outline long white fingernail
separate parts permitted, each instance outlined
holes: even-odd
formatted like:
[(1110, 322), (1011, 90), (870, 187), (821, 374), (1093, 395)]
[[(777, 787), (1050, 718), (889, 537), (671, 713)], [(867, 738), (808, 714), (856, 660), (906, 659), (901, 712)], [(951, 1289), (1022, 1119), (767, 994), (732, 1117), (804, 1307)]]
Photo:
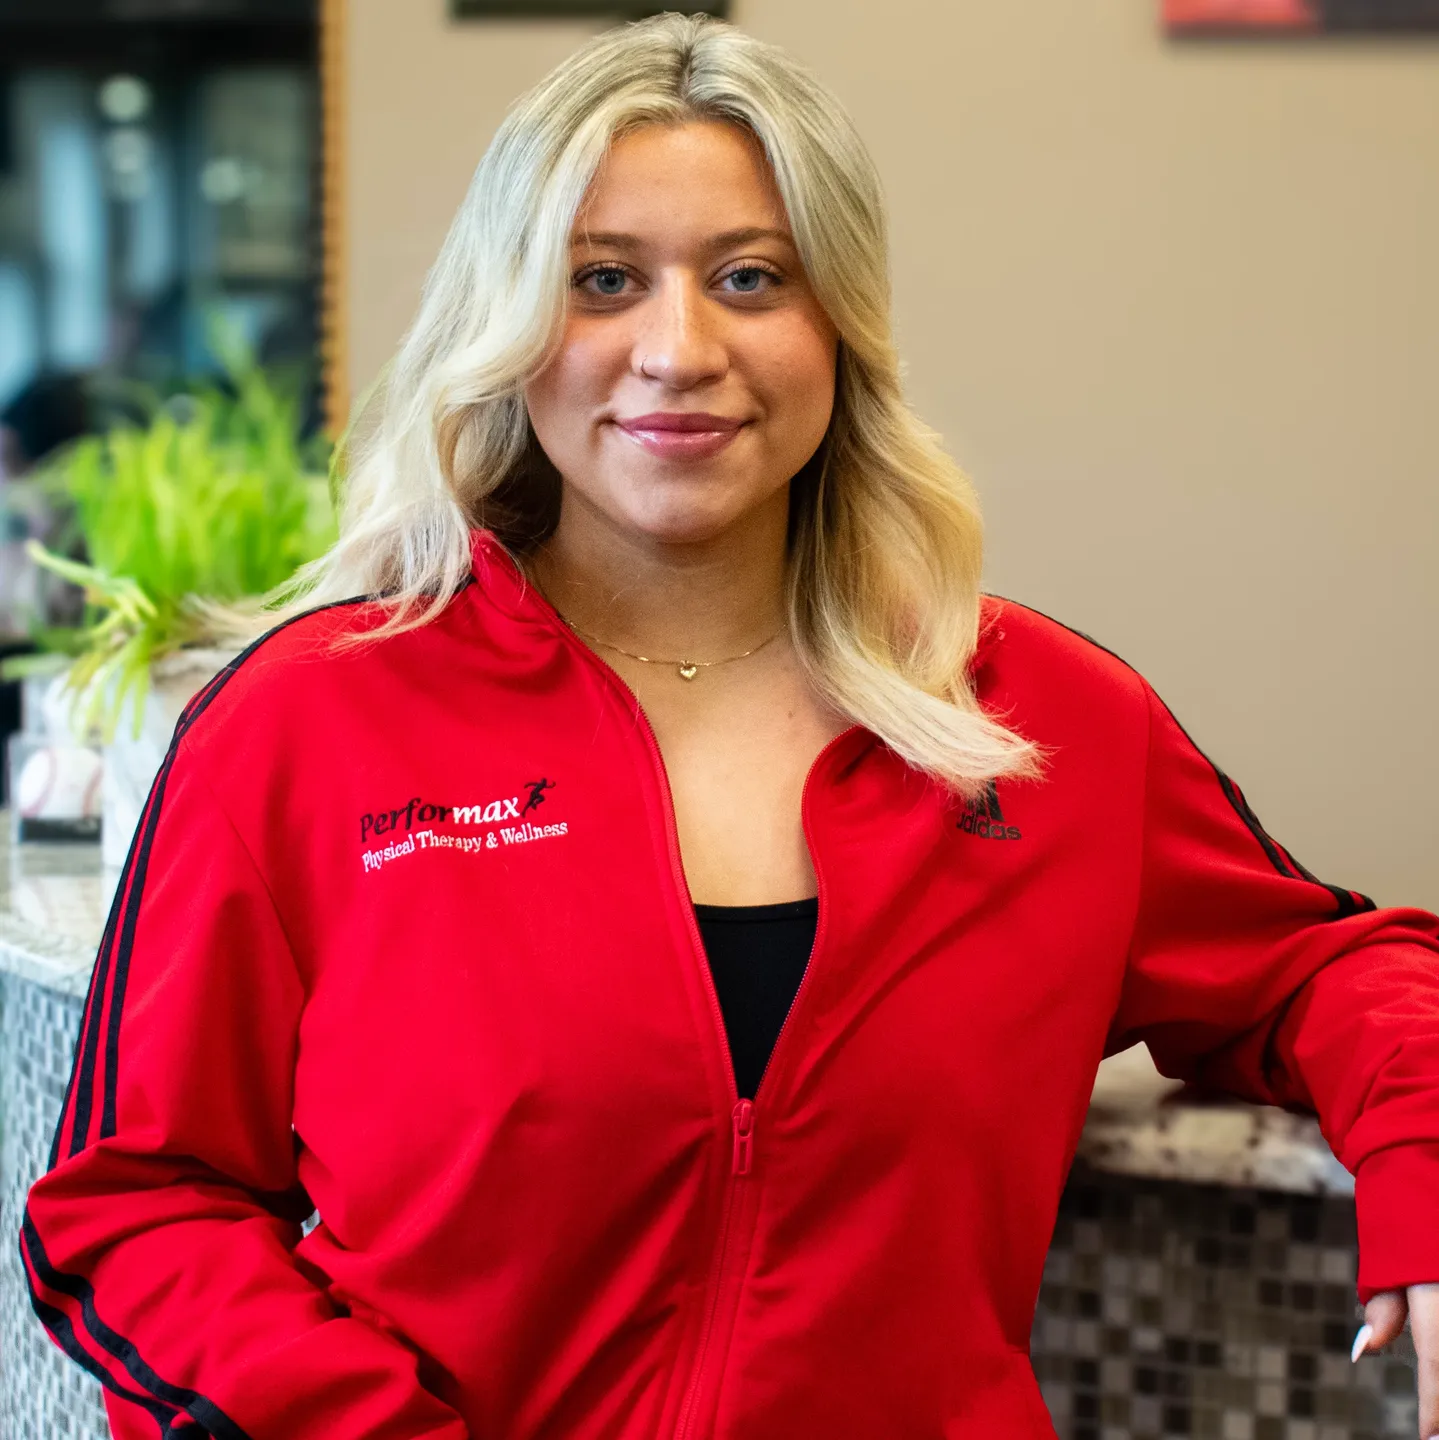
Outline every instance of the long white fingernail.
[(1359, 1330), (1356, 1335), (1351, 1352), (1351, 1362), (1356, 1363), (1367, 1347), (1374, 1334), (1373, 1326), (1366, 1323)]

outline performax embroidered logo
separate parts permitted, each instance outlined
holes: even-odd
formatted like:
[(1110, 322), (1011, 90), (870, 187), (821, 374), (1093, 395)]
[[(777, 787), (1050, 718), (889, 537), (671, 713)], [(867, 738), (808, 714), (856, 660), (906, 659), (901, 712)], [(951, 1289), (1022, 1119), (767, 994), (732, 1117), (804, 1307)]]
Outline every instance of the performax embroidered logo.
[[(525, 783), (523, 794), (470, 805), (442, 805), (413, 796), (405, 805), (364, 813), (360, 818), (361, 860), (366, 873), (377, 872), (392, 862), (426, 851), (454, 850), (469, 854), (568, 835), (568, 821), (542, 825), (525, 818), (538, 811), (557, 782), (544, 777)], [(456, 833), (440, 826), (493, 826), (480, 834)], [(383, 845), (374, 845), (380, 836), (393, 836)]]

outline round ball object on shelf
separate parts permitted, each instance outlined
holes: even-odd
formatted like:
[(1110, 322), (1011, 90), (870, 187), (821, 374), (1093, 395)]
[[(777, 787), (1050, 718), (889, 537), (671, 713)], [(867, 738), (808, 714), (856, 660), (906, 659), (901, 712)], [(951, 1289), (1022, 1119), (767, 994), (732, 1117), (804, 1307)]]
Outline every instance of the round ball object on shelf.
[(15, 804), (21, 818), (37, 820), (93, 819), (100, 815), (103, 760), (97, 752), (83, 746), (44, 746), (30, 755), (23, 765), (15, 786)]

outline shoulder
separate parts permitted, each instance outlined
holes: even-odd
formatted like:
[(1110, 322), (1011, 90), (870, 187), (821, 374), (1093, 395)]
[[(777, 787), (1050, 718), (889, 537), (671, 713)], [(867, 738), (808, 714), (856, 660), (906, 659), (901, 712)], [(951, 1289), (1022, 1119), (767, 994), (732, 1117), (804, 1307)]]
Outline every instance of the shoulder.
[(378, 608), (363, 597), (317, 607), (274, 626), (235, 655), (187, 704), (177, 728), (177, 740), (182, 737), (198, 747), (236, 708), (269, 700), (303, 682), (302, 671), (342, 654), (347, 645), (362, 640), (366, 630), (381, 623)]
[(1134, 667), (1095, 638), (1029, 606), (1000, 596), (986, 595), (982, 598), (980, 637), (975, 659), (979, 664), (1007, 662), (1088, 677), (1097, 685), (1113, 687), (1138, 696), (1148, 689), (1145, 680)]
[(1022, 715), (1052, 717), (1086, 715), (1091, 720), (1106, 718), (1113, 723), (1142, 724), (1147, 728), (1151, 693), (1148, 684), (1133, 666), (1095, 639), (1025, 604), (988, 594), (982, 600), (980, 635), (974, 662), (976, 688), (983, 702)]
[(451, 626), (446, 624), (452, 605), (421, 627), (393, 634), (375, 635), (388, 618), (387, 608), (366, 596), (322, 605), (278, 624), (240, 652), (191, 698), (176, 725), (173, 747), (195, 758), (215, 750), (256, 754), (267, 746), (298, 745), (303, 738), (343, 728), (354, 712), (375, 711), (380, 696), (402, 704), (405, 685), (431, 662), (426, 654)]

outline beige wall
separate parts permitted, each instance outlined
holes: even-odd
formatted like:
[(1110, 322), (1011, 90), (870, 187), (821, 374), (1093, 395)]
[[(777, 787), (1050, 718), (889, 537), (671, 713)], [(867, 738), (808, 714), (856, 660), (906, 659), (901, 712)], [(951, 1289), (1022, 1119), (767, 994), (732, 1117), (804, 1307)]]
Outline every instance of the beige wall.
[(447, 20), (448, 0), (348, 0), (346, 113), (350, 139), (347, 157), (349, 238), (347, 315), (351, 385), (361, 395), (391, 352), (413, 314), (421, 285), (480, 157), (513, 98), (549, 70), (597, 27), (578, 23), (494, 21), (451, 25)]
[[(1267, 825), (1317, 873), (1392, 901), (1439, 906), (1439, 566), (1439, 46), (1410, 43), (1168, 44), (1157, 33), (1157, 0), (997, 5), (975, 0), (738, 0), (737, 20), (813, 64), (852, 109), (886, 179), (892, 218), (897, 321), (914, 401), (978, 481), (990, 519), (989, 585), (1085, 629), (1146, 673), (1204, 747), (1238, 779)], [(447, 221), (508, 100), (579, 41), (586, 27), (537, 23), (445, 27), (443, 0), (351, 0), (351, 374), (363, 387), (398, 338)]]

